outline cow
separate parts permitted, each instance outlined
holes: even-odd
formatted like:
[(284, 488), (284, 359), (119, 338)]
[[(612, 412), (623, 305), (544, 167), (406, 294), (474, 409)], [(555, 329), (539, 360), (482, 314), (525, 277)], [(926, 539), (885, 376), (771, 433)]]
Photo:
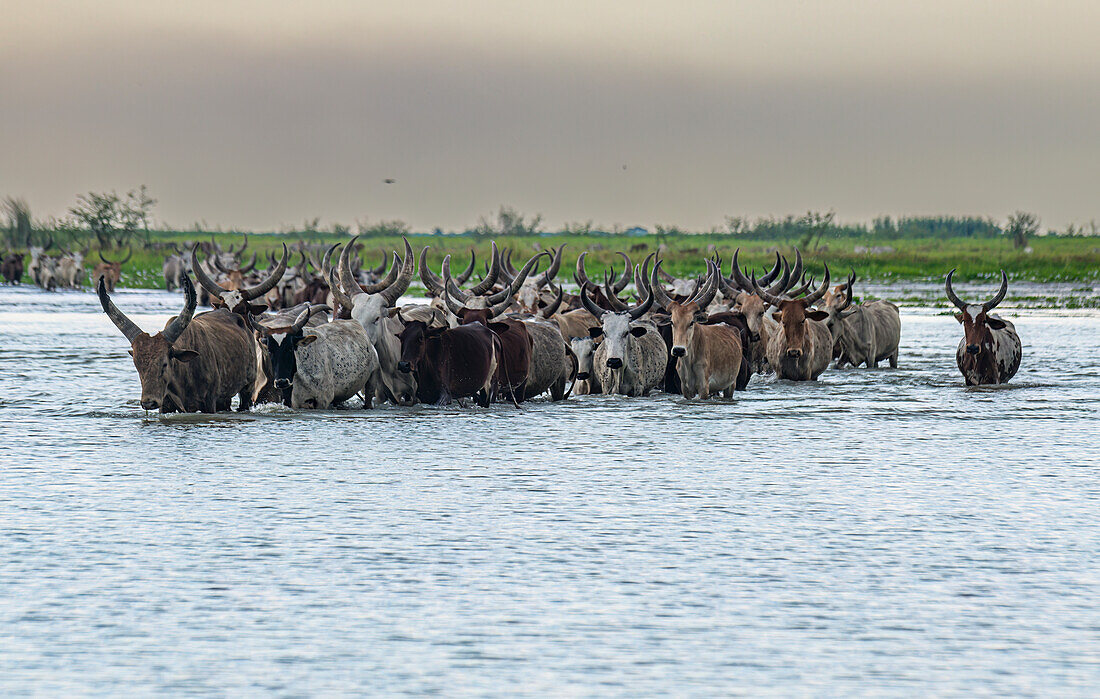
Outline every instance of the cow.
[(699, 398), (706, 401), (712, 393), (722, 393), (724, 397), (731, 398), (739, 380), (742, 363), (742, 350), (739, 330), (723, 324), (707, 325), (708, 315), (706, 310), (717, 291), (719, 271), (715, 269), (714, 263), (708, 260), (708, 274), (702, 288), (684, 302), (675, 301), (667, 294), (659, 278), (662, 261), (655, 265), (651, 279), (651, 286), (656, 305), (668, 311), (671, 317), (672, 338), (671, 355), (677, 359), (677, 371), (680, 381), (681, 394), (688, 399)]
[(185, 301), (183, 312), (167, 322), (164, 330), (152, 336), (144, 332), (116, 307), (109, 295), (105, 276), (98, 279), (97, 292), (103, 310), (131, 344), (130, 352), (142, 385), (140, 404), (145, 410), (158, 410), (162, 413), (181, 412), (215, 412), (230, 409), (233, 395), (240, 396), (239, 410), (247, 410), (251, 405), (251, 394), (256, 377), (255, 340), (242, 318), (225, 310), (217, 310), (193, 316), (197, 300), (190, 278), (185, 276), (183, 286)]
[(623, 311), (611, 311), (599, 308), (586, 291), (582, 290), (581, 299), (585, 308), (599, 320), (601, 327), (590, 329), (591, 338), (602, 338), (593, 358), (593, 369), (603, 393), (633, 396), (645, 396), (660, 384), (665, 372), (667, 349), (653, 322), (641, 320), (653, 304), (653, 294), (647, 288), (645, 300)]
[(63, 249), (63, 254), (57, 261), (57, 272), (59, 285), (67, 288), (76, 289), (81, 287), (86, 273), (83, 264), (84, 258), (88, 251), (87, 247), (80, 251), (71, 252)]
[(569, 346), (562, 337), (557, 327), (541, 318), (528, 318), (522, 320), (532, 341), (532, 350), (527, 382), (524, 388), (523, 400), (529, 400), (549, 390), (552, 401), (560, 401), (568, 396), (567, 385), (574, 381), (577, 373), (577, 360)]
[[(523, 321), (500, 317), (514, 302), (514, 294), (522, 285), (541, 256), (547, 254), (543, 252), (532, 257), (517, 274), (510, 283), (498, 292), (484, 296), (473, 293), (480, 285), (466, 292), (458, 288), (450, 274), (450, 256), (444, 258), (442, 296), (448, 309), (458, 320), (459, 324), (480, 323), (490, 328), (499, 338), (502, 348), (498, 370), (499, 394), (516, 402), (524, 400), (533, 351), (533, 341)], [(499, 274), (499, 256), (494, 245), (494, 266)], [(494, 274), (492, 266), (487, 276)]]
[(864, 364), (869, 368), (875, 368), (881, 360), (889, 360), (891, 368), (897, 368), (901, 329), (900, 313), (897, 306), (887, 301), (877, 300), (852, 306), (855, 276), (851, 274), (846, 285), (840, 285), (834, 293), (827, 294), (821, 307), (828, 315), (826, 323), (834, 342), (833, 357), (837, 359), (836, 368), (842, 367), (847, 363), (857, 368)]
[(397, 314), (396, 303), (409, 287), (415, 271), (412, 249), (408, 241), (404, 239), (405, 255), (403, 261), (395, 255), (392, 275), (375, 284), (359, 285), (350, 266), (350, 254), (357, 237), (343, 247), (339, 260), (339, 280), (332, 279), (332, 293), (340, 306), (349, 310), (351, 317), (363, 327), (377, 355), (379, 365), (378, 376), (371, 382), (377, 392), (374, 398), (380, 401), (387, 400), (400, 405), (409, 405), (414, 402), (416, 386), (407, 373), (399, 371), (400, 345), (396, 338), (403, 325), (402, 319), (393, 317)]
[(415, 378), (417, 400), (428, 404), (447, 405), (452, 399), (461, 402), (465, 397), (474, 397), (479, 406), (488, 407), (494, 398), (501, 345), (500, 339), (484, 325), (477, 323), (450, 328), (430, 327), (422, 321), (409, 321), (397, 336), (400, 341), (401, 351), (398, 370)]
[(355, 320), (337, 320), (306, 328), (312, 314), (332, 309), (323, 306), (307, 306), (289, 327), (274, 328), (258, 323), (250, 316), (253, 329), (260, 333), (271, 357), (275, 389), (281, 391), (284, 404), (295, 409), (324, 409), (341, 404), (362, 391), (364, 398), (364, 408), (371, 408), (374, 391), (371, 381), (378, 371), (378, 357), (363, 327)]
[(102, 250), (96, 252), (102, 262), (93, 267), (93, 279), (98, 281), (101, 278), (106, 279), (106, 286), (109, 293), (113, 293), (117, 284), (121, 278), (121, 266), (129, 261), (132, 256), (132, 249), (129, 247), (126, 255), (122, 260), (117, 261), (113, 261), (103, 256)]
[(189, 272), (187, 259), (175, 244), (173, 244), (174, 253), (167, 256), (162, 266), (162, 272), (165, 282), (165, 287), (167, 291), (174, 291), (182, 285), (182, 277)]
[(17, 252), (9, 252), (4, 257), (0, 265), (0, 274), (6, 283), (13, 284), (19, 284), (24, 274), (24, 254)]
[[(739, 248), (733, 255), (730, 279), (720, 278), (719, 283), (723, 293), (733, 299), (748, 324), (750, 335), (750, 343), (747, 354), (751, 356), (752, 370), (759, 374), (771, 373), (773, 369), (768, 362), (767, 351), (771, 336), (778, 331), (777, 323), (766, 313), (768, 306), (759, 295), (755, 294), (751, 282), (740, 269), (738, 260)], [(781, 272), (776, 267), (757, 283), (762, 285), (766, 284), (765, 279), (771, 278), (773, 285), (767, 288), (768, 293), (774, 296), (786, 293), (802, 274), (803, 266), (800, 252), (796, 249), (796, 260), (793, 269), (784, 258), (777, 258), (777, 266), (782, 261)]]
[(775, 296), (760, 288), (756, 279), (751, 279), (752, 288), (760, 298), (778, 309), (772, 316), (779, 324), (777, 331), (771, 336), (767, 349), (768, 361), (778, 378), (795, 381), (817, 380), (831, 362), (833, 342), (828, 328), (823, 321), (828, 317), (828, 313), (811, 308), (827, 291), (829, 279), (829, 270), (826, 264), (824, 282), (818, 290), (801, 299)]
[(570, 348), (577, 360), (577, 367), (576, 380), (572, 389), (572, 394), (579, 395), (601, 394), (602, 390), (597, 376), (593, 369), (594, 354), (599, 344), (590, 336), (575, 337), (570, 340)]
[(207, 273), (198, 259), (198, 243), (192, 248), (191, 257), (192, 268), (201, 286), (208, 292), (210, 304), (216, 308), (224, 308), (245, 318), (251, 313), (259, 313), (267, 309), (267, 304), (252, 304), (251, 301), (262, 298), (277, 285), (286, 270), (288, 251), (284, 242), (282, 256), (278, 265), (268, 278), (256, 286), (248, 287), (243, 286), (243, 279), (239, 274), (232, 277), (226, 288), (216, 283)]
[(542, 307), (548, 305), (552, 302), (552, 297), (546, 296), (542, 291), (543, 287), (548, 287), (553, 291), (552, 281), (560, 269), (564, 248), (567, 244), (562, 244), (557, 250), (547, 271), (532, 279), (527, 279), (517, 292), (516, 299), (521, 310), (530, 313), (536, 313)]
[(964, 303), (953, 291), (951, 280), (956, 270), (952, 269), (947, 275), (945, 287), (947, 297), (960, 311), (955, 317), (964, 327), (964, 336), (958, 346), (956, 354), (957, 364), (968, 386), (1000, 384), (1009, 381), (1018, 371), (1022, 357), (1022, 344), (1012, 323), (990, 312), (1006, 297), (1008, 286), (1007, 274), (1001, 269), (1001, 285), (996, 295), (985, 303), (973, 305)]

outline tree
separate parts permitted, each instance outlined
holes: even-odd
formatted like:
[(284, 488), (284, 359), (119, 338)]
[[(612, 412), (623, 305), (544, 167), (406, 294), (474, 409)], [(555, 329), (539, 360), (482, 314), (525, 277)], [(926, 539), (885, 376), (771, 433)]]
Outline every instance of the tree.
[(146, 188), (143, 184), (139, 190), (132, 190), (123, 198), (113, 191), (102, 193), (91, 192), (77, 197), (77, 204), (68, 211), (74, 219), (94, 235), (100, 248), (107, 249), (113, 246), (119, 247), (130, 242), (140, 225), (147, 234), (151, 210), (157, 201), (148, 196)]
[(2, 203), (3, 210), (7, 217), (8, 221), (5, 238), (6, 245), (16, 248), (28, 246), (32, 243), (33, 228), (29, 206), (24, 199), (9, 196), (4, 199)]
[(736, 216), (725, 216), (726, 232), (731, 235), (741, 235), (750, 232), (750, 223), (746, 217)]
[(810, 250), (815, 241), (819, 241), (821, 237), (831, 226), (835, 217), (835, 210), (824, 214), (820, 212), (808, 211), (807, 214), (799, 218), (797, 222), (799, 227), (803, 232), (800, 241), (800, 247), (805, 250)]
[(1023, 249), (1027, 247), (1029, 237), (1033, 236), (1039, 231), (1040, 220), (1035, 214), (1021, 211), (1017, 211), (1009, 216), (1004, 233), (1011, 238), (1014, 248)]
[(498, 212), (496, 224), (491, 224), (485, 217), (481, 217), (478, 224), (474, 230), (474, 234), (479, 237), (510, 236), (525, 236), (540, 234), (542, 218), (541, 214), (533, 215), (528, 222), (522, 213), (511, 207), (501, 206)]

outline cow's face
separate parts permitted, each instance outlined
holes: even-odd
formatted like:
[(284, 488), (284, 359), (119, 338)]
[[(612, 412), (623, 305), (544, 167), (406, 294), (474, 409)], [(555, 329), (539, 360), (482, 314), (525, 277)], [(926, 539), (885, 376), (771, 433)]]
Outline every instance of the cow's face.
[(570, 342), (571, 349), (576, 356), (578, 361), (578, 372), (576, 378), (579, 380), (586, 380), (590, 378), (593, 370), (593, 359), (595, 350), (597, 346), (596, 340), (591, 337), (585, 337), (583, 338), (572, 338)]
[(676, 357), (683, 357), (693, 340), (696, 323), (705, 323), (708, 317), (705, 311), (700, 309), (695, 302), (685, 304), (673, 303), (670, 309), (672, 324), (672, 341), (671, 354)]
[(522, 311), (533, 313), (538, 312), (539, 296), (539, 292), (536, 280), (527, 279), (524, 283), (517, 294), (517, 299)]
[(991, 351), (992, 347), (992, 337), (989, 329), (998, 330), (1006, 327), (1004, 322), (999, 319), (991, 317), (987, 314), (981, 305), (968, 305), (964, 311), (955, 315), (956, 319), (963, 325), (967, 353), (977, 355), (984, 350)]
[(399, 371), (408, 374), (414, 371), (424, 355), (426, 343), (431, 329), (422, 321), (408, 321), (402, 331), (396, 334), (401, 344), (400, 359), (397, 366)]
[(762, 330), (764, 314), (766, 309), (764, 302), (759, 297), (754, 294), (741, 294), (738, 298), (741, 312), (745, 316), (746, 322), (750, 332), (750, 339), (755, 342), (759, 340)]
[(613, 370), (617, 370), (623, 367), (627, 358), (631, 337), (641, 337), (649, 331), (645, 325), (631, 323), (628, 312), (621, 313), (608, 313), (604, 314), (601, 328), (590, 328), (590, 335), (593, 339), (602, 337), (602, 343), (607, 346), (606, 365)]
[(389, 309), (381, 294), (357, 294), (353, 300), (353, 306), (351, 310), (351, 317), (362, 325), (371, 343), (377, 345), (385, 329), (385, 321), (389, 313)]
[(177, 362), (186, 363), (195, 359), (199, 354), (192, 350), (177, 350), (170, 345), (160, 332), (152, 336), (142, 333), (136, 336), (129, 351), (139, 376), (142, 388), (141, 407), (147, 410), (165, 409), (167, 400), (173, 401), (178, 409), (183, 409), (182, 397), (174, 395), (171, 391), (171, 383), (174, 366)]
[(264, 341), (271, 358), (274, 388), (281, 391), (285, 405), (289, 405), (294, 377), (297, 372), (297, 363), (296, 350), (300, 347), (307, 346), (316, 340), (316, 335), (304, 335), (304, 331), (289, 332), (289, 328), (281, 332), (271, 332), (265, 335)]
[(786, 356), (795, 360), (806, 352), (806, 323), (807, 319), (820, 321), (828, 319), (828, 314), (823, 311), (808, 309), (805, 299), (788, 300), (781, 301), (778, 311), (773, 314), (773, 318), (783, 326), (786, 343)]

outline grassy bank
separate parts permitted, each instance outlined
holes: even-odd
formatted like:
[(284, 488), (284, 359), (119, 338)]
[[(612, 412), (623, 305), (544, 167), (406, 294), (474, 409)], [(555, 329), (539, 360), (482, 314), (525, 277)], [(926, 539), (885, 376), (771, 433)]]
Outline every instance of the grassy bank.
[[(1004, 238), (891, 239), (880, 236), (825, 238), (811, 250), (802, 250), (807, 270), (819, 275), (827, 262), (835, 275), (854, 269), (861, 279), (890, 280), (940, 279), (955, 266), (959, 280), (992, 279), (1002, 267), (1012, 278), (1036, 281), (1095, 281), (1100, 275), (1100, 238), (1044, 236), (1032, 239), (1029, 251), (1017, 250)], [(667, 245), (664, 267), (673, 274), (683, 276), (701, 271), (703, 258), (709, 256), (712, 245), (723, 259), (726, 271), (735, 248), (741, 248), (741, 265), (770, 266), (776, 248), (789, 256), (798, 240), (768, 241), (746, 240), (730, 235), (610, 236), (565, 234), (496, 238), (498, 245), (518, 251), (512, 258), (517, 266), (539, 246), (542, 250), (567, 243), (561, 275), (570, 280), (577, 255), (587, 249), (588, 275), (597, 279), (610, 264), (621, 270), (620, 250), (626, 251), (636, 263), (661, 243)], [(430, 246), (429, 262), (437, 272), (443, 256), (452, 253), (456, 269), (465, 268), (471, 247), (477, 251), (479, 264), (488, 257), (490, 239), (471, 236), (435, 235), (409, 235), (409, 239), (417, 255), (423, 246)], [(161, 266), (166, 252), (135, 247), (132, 259), (123, 268), (123, 285), (148, 288), (162, 287)], [(298, 235), (250, 234), (247, 258), (256, 250), (262, 257), (304, 237)], [(381, 259), (383, 250), (401, 250), (400, 237), (359, 238), (365, 247), (363, 254), (366, 265), (375, 266)], [(155, 232), (151, 236), (152, 243), (182, 243), (195, 239), (195, 232)], [(309, 243), (329, 243), (347, 240), (346, 236), (317, 234), (303, 238)], [(217, 234), (213, 236), (223, 247), (241, 243), (241, 235)], [(94, 249), (87, 258), (89, 271), (98, 260)], [(632, 246), (644, 245), (646, 252), (629, 250)], [(124, 252), (112, 251), (107, 256), (118, 259)], [(872, 253), (860, 248), (877, 248)]]

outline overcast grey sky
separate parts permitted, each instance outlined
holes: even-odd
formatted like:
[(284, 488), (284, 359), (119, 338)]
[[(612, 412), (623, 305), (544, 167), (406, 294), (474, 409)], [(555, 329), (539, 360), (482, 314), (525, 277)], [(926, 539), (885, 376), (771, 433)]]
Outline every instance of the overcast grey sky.
[(319, 215), (324, 222), (400, 218), (417, 228), (463, 229), (504, 203), (543, 216), (550, 226), (591, 219), (601, 225), (673, 223), (700, 230), (721, 223), (724, 215), (775, 215), (833, 208), (842, 220), (868, 220), (877, 214), (977, 214), (1001, 217), (1018, 208), (1036, 211), (1048, 227), (1100, 217), (1100, 132), (1097, 101), (1100, 94), (1100, 1), (1081, 0), (1031, 2), (934, 0), (652, 2), (648, 0), (524, 2), (497, 0), (371, 2), (75, 1), (15, 0), (4, 4), (0, 40), (0, 193), (25, 196), (37, 216), (62, 214), (81, 192), (147, 185), (159, 201), (156, 217), (182, 227), (202, 218), (211, 224), (269, 230)]

